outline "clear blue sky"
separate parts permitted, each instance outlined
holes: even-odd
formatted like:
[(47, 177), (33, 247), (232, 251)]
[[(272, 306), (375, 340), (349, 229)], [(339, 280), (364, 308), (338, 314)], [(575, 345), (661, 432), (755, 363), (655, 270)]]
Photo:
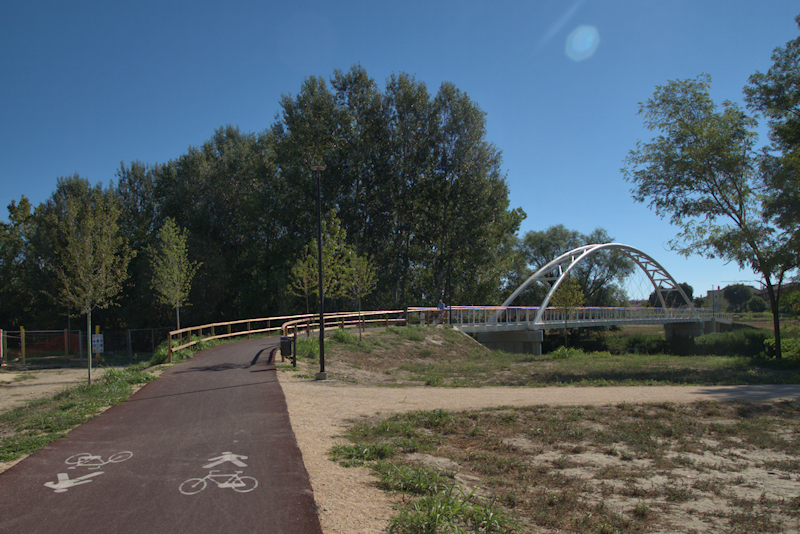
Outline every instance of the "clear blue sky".
[[(512, 207), (522, 207), (528, 215), (520, 231), (541, 230), (557, 223), (587, 233), (600, 226), (617, 241), (639, 248), (657, 259), (678, 281), (692, 284), (697, 295), (735, 280), (755, 280), (755, 274), (715, 260), (682, 258), (664, 247), (677, 231), (642, 205), (634, 203), (619, 168), (636, 141), (650, 137), (637, 113), (638, 103), (650, 97), (656, 85), (705, 73), (711, 74), (713, 99), (739, 101), (750, 74), (769, 69), (771, 51), (799, 35), (794, 18), (800, 11), (797, 0), (652, 0), (384, 1), (364, 0), (267, 2), (231, 0), (224, 2), (149, 0), (134, 2), (4, 1), (0, 11), (0, 96), (2, 100), (0, 145), (0, 218), (7, 219), (6, 205), (24, 195), (37, 205), (53, 193), (57, 177), (77, 173), (95, 183), (112, 181), (121, 161), (166, 162), (209, 139), (216, 128), (230, 123), (250, 132), (260, 132), (274, 123), (281, 94), (296, 94), (306, 76), (331, 74), (359, 62), (381, 86), (391, 73), (410, 72), (435, 92), (443, 81), (453, 82), (487, 113), (488, 139), (503, 151)], [(572, 50), (566, 53), (570, 35), (580, 29)]]

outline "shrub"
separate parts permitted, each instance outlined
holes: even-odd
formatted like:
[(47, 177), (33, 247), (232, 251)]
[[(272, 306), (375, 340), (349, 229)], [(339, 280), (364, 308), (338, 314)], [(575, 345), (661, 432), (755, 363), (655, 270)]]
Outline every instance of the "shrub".
[(772, 333), (760, 330), (753, 330), (749, 329), (729, 332), (708, 334), (696, 339), (695, 348), (695, 353), (699, 355), (764, 357), (768, 354), (769, 344), (767, 340), (772, 339)]
[(342, 328), (337, 328), (334, 332), (332, 339), (340, 343), (345, 344), (354, 344), (358, 342), (358, 337), (354, 334)]
[(571, 357), (580, 356), (585, 354), (583, 350), (579, 348), (570, 348), (562, 346), (556, 349), (548, 354), (554, 359), (567, 359)]

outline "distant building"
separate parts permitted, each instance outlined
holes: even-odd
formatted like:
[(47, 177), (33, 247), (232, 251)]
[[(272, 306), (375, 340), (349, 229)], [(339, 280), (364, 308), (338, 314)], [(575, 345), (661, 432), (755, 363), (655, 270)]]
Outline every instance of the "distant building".
[[(780, 299), (781, 292), (789, 292), (800, 289), (800, 283), (786, 283), (781, 286), (780, 291), (777, 287), (775, 288), (776, 296)], [(769, 297), (768, 292), (766, 288), (762, 289), (753, 289), (753, 295), (759, 297), (768, 302), (769, 302)]]
[(719, 289), (709, 291), (706, 298), (706, 302), (704, 303), (704, 307), (714, 309), (719, 311), (726, 309), (728, 305), (727, 301), (723, 298), (723, 290)]

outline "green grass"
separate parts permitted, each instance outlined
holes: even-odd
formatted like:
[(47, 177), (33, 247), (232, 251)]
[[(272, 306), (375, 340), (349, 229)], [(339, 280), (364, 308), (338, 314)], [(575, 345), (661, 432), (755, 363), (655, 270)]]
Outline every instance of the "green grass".
[(33, 401), (25, 405), (0, 414), (0, 434), (10, 434), (0, 440), (0, 461), (5, 462), (14, 460), (24, 455), (29, 454), (66, 435), (67, 431), (95, 416), (105, 407), (120, 403), (128, 398), (132, 391), (132, 386), (145, 383), (156, 378), (151, 374), (135, 369), (119, 370), (107, 369), (103, 377), (89, 384), (85, 384), (67, 389), (51, 398)]
[[(367, 331), (361, 340), (354, 341), (354, 335), (343, 331), (332, 336), (327, 348), (331, 360), (384, 375), (383, 380), (375, 380), (372, 385), (392, 386), (413, 384), (442, 387), (512, 386), (521, 387), (641, 385), (723, 385), (800, 384), (800, 356), (794, 358), (790, 351), (781, 361), (767, 356), (769, 339), (763, 332), (752, 329), (704, 336), (680, 346), (680, 354), (664, 353), (663, 335), (633, 333), (630, 337), (598, 333), (617, 347), (613, 350), (591, 351), (575, 347), (561, 347), (540, 356), (488, 350), (455, 329), (426, 327), (391, 328)], [(800, 346), (800, 340), (787, 336), (783, 343), (784, 348), (795, 342)], [(787, 328), (788, 336), (796, 334), (792, 329)], [(695, 353), (682, 353), (691, 348)]]

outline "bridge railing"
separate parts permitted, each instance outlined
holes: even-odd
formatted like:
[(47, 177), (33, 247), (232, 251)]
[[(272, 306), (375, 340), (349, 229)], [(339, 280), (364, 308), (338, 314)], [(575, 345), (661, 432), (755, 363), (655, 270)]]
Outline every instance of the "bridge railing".
[(594, 325), (669, 323), (673, 322), (690, 322), (715, 318), (730, 318), (711, 309), (696, 309), (697, 315), (691, 309), (640, 307), (580, 307), (567, 310), (551, 307), (546, 308), (538, 325), (534, 323), (539, 307), (521, 307), (451, 306), (442, 311), (436, 308), (424, 307), (408, 308), (409, 321), (426, 325), (444, 323), (460, 327), (466, 331), (515, 329), (533, 327), (559, 326), (564, 324), (589, 326)]

